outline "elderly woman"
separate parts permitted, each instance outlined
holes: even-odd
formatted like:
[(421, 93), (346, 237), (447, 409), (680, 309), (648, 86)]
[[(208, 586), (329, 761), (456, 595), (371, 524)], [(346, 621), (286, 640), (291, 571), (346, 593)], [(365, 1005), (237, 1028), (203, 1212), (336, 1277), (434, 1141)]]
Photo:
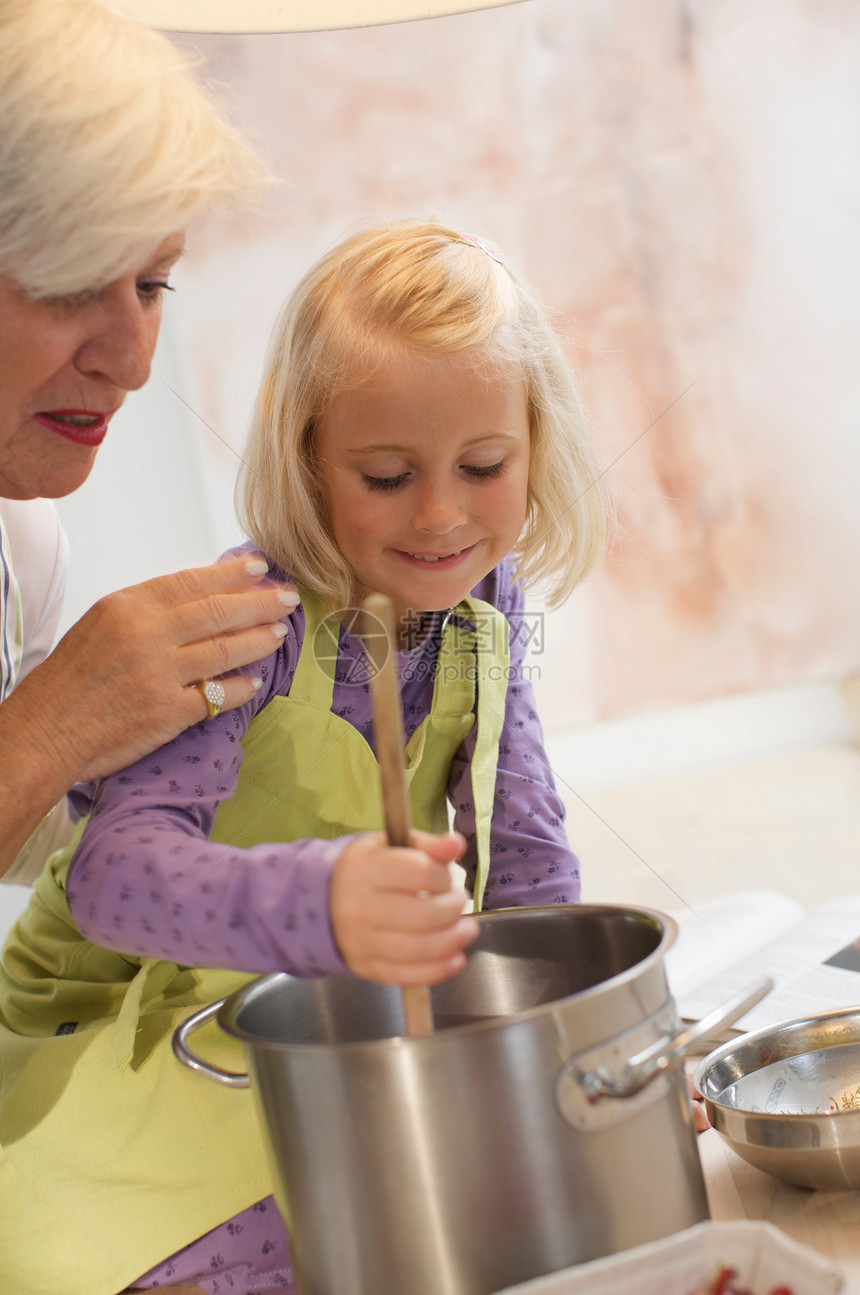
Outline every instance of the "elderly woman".
[[(36, 863), (67, 834), (69, 820), (55, 811), (72, 785), (114, 772), (208, 717), (246, 703), (261, 681), (235, 671), (267, 655), (287, 631), (283, 619), (298, 600), (293, 591), (265, 579), (266, 563), (253, 555), (147, 582), (101, 600), (52, 650), (63, 585), (66, 546), (52, 502), (82, 485), (125, 395), (147, 381), (172, 268), (183, 253), (186, 229), (206, 208), (260, 192), (267, 178), (260, 160), (222, 116), (171, 43), (96, 0), (0, 0), (0, 797), (0, 873), (32, 880)], [(131, 1278), (105, 1279), (104, 1251), (123, 1250), (127, 1239), (74, 1231), (67, 1208), (78, 1192), (62, 1184), (52, 1228), (0, 1216), (0, 1290), (117, 1290)], [(0, 1184), (10, 1200), (29, 1201), (26, 1172), (17, 1165), (13, 1110), (0, 1109)], [(12, 1046), (0, 1058), (5, 1075), (16, 1074), (20, 1059)], [(70, 1141), (98, 1133), (68, 1128)], [(25, 1100), (32, 1086), (24, 1075), (18, 1091)], [(75, 805), (86, 810), (87, 794), (78, 788)], [(44, 1285), (44, 1262), (53, 1275)]]
[(81, 486), (124, 398), (147, 380), (171, 272), (183, 251), (186, 228), (205, 208), (262, 189), (263, 166), (236, 131), (225, 122), (171, 43), (94, 0), (0, 0), (0, 497), (0, 874), (73, 783), (112, 773), (213, 713), (246, 703), (259, 681), (230, 673), (266, 655), (286, 629), (282, 619), (297, 600), (291, 591), (264, 581), (265, 563), (245, 558), (150, 581), (103, 599), (50, 651), (62, 592), (65, 546), (51, 500)]

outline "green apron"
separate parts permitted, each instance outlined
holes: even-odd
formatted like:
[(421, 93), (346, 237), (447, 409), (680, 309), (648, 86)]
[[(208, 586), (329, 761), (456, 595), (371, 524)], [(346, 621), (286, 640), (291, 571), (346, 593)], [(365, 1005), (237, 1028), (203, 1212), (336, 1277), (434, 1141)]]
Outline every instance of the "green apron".
[[(63, 891), (71, 849), (52, 856), (5, 948), (0, 978), (0, 1295), (113, 1295), (157, 1263), (272, 1191), (266, 1158), (249, 1090), (224, 1089), (187, 1070), (171, 1055), (171, 1034), (195, 1009), (235, 991), (253, 977), (231, 971), (191, 968), (161, 960), (126, 957), (94, 945), (78, 934)], [(380, 830), (382, 823), (378, 766), (369, 745), (347, 721), (331, 713), (335, 651), (326, 670), (308, 647), (329, 628), (321, 602), (305, 593), (306, 638), (288, 698), (274, 697), (247, 728), (237, 792), (217, 812), (212, 838), (239, 845)], [(476, 634), (451, 620), (445, 631), (431, 710), (407, 744), (407, 769), (414, 824), (440, 832), (447, 827), (446, 788), (452, 758), (474, 721), (476, 659), (478, 739), (471, 773), (478, 828), (479, 878), (474, 901), (479, 909), (489, 861), (489, 832), (506, 688), (507, 623), (490, 605), (468, 599), (462, 613), (476, 623)], [(244, 1070), (240, 1046), (212, 1023), (197, 1036), (202, 1055), (226, 1069)]]

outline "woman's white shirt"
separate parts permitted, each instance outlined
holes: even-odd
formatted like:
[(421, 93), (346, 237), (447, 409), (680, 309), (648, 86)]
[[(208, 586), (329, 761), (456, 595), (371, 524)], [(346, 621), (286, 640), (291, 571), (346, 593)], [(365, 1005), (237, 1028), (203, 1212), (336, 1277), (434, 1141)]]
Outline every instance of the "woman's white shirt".
[[(50, 653), (56, 641), (68, 566), (68, 542), (52, 500), (42, 499), (24, 501), (0, 499), (0, 700)], [(39, 874), (46, 858), (68, 841), (73, 828), (64, 799), (33, 834), (2, 880), (17, 883), (32, 882)]]

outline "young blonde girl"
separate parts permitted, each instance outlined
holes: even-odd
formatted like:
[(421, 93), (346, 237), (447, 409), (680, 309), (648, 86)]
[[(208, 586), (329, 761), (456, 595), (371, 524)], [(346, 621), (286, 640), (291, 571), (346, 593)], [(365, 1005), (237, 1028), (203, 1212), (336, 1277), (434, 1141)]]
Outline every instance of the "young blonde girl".
[[(584, 576), (600, 549), (602, 516), (572, 378), (541, 307), (515, 271), (482, 242), (437, 223), (404, 222), (374, 228), (335, 248), (299, 284), (275, 329), (240, 484), (242, 514), (251, 539), (303, 595), (290, 634), (258, 671), (264, 686), (245, 708), (212, 718), (100, 786), (76, 857), (49, 870), (8, 954), (3, 1016), (35, 1096), (23, 1102), (15, 1127), (27, 1200), (14, 1219), (29, 1229), (64, 1226), (70, 1245), (48, 1288), (89, 1295), (190, 1282), (215, 1295), (291, 1288), (289, 1257), (248, 1095), (202, 1083), (170, 1057), (170, 1033), (196, 1006), (231, 992), (251, 973), (284, 971), (303, 976), (350, 973), (391, 983), (434, 983), (458, 971), (478, 930), (446, 865), (461, 859), (476, 908), (575, 901), (580, 884), (522, 663), (528, 637), (521, 583), (540, 579), (558, 601)], [(365, 659), (351, 629), (353, 609), (370, 589), (392, 598), (400, 632), (399, 665), (415, 835), (411, 849), (389, 849), (383, 836)], [(213, 1032), (207, 1055), (230, 1068), (232, 1043)], [(446, 799), (454, 806), (454, 832), (448, 832)]]

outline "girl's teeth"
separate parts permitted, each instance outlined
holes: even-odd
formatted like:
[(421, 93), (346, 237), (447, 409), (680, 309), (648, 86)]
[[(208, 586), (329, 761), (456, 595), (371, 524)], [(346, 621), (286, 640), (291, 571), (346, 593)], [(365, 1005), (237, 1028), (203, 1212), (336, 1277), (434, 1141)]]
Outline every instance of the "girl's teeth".
[(440, 556), (449, 557), (454, 557), (459, 556), (462, 551), (456, 551), (455, 553), (444, 555), (425, 555), (414, 553), (409, 554), (411, 557), (430, 563), (434, 563), (440, 560)]

